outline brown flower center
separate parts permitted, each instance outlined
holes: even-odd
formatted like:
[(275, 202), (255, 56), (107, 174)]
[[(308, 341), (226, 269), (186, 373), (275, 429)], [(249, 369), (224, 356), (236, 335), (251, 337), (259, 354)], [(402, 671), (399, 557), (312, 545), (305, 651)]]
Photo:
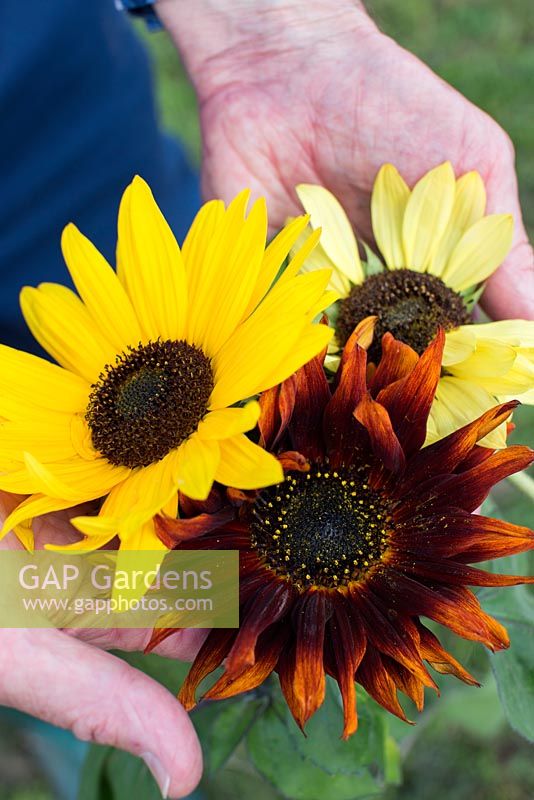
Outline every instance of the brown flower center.
[(358, 323), (367, 316), (378, 315), (378, 320), (372, 345), (369, 350), (369, 360), (378, 363), (381, 353), (381, 341), (383, 334), (389, 331), (396, 338), (411, 346), (420, 355), (435, 336), (440, 325), (447, 331), (470, 322), (470, 315), (461, 297), (436, 276), (407, 269), (397, 269), (373, 275), (366, 279), (363, 284), (353, 287), (348, 297), (341, 301), (336, 328), (339, 344), (343, 346)]
[(86, 413), (86, 419), (91, 431), (93, 446), (113, 464), (132, 468), (143, 467), (160, 460), (192, 434), (205, 414), (214, 383), (210, 361), (200, 349), (183, 341), (160, 340), (133, 348), (117, 357), (115, 366), (107, 365), (92, 389)]
[(335, 587), (359, 580), (381, 557), (386, 547), (391, 523), (387, 500), (367, 484), (364, 477), (355, 469), (330, 470), (327, 465), (315, 465), (309, 473), (291, 472), (283, 483), (265, 490), (255, 503), (251, 528), (251, 542), (264, 559), (267, 566), (280, 575), (290, 578), (293, 584), (301, 589), (311, 586)]

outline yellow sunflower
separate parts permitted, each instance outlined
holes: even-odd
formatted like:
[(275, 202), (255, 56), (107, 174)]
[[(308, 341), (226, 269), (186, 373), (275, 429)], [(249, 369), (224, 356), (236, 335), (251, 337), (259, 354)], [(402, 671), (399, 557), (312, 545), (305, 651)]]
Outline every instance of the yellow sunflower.
[[(319, 185), (299, 185), (296, 192), (309, 215), (311, 228), (323, 227), (320, 243), (305, 263), (304, 271), (333, 267), (331, 285), (342, 297), (336, 316), (336, 346), (332, 345), (329, 364), (337, 364), (336, 350), (344, 345), (358, 321), (371, 314), (378, 317), (375, 340), (369, 354), (374, 363), (379, 361), (382, 335), (386, 330), (421, 354), (441, 325), (447, 331), (441, 377), (428, 424), (427, 444), (443, 437), (486, 412), (499, 399), (518, 396), (523, 402), (534, 403), (534, 322), (510, 320), (485, 324), (471, 324), (471, 313), (484, 281), (498, 268), (511, 248), (513, 232), (513, 216), (500, 214), (485, 215), (486, 195), (482, 178), (475, 170), (456, 179), (450, 162), (432, 169), (410, 190), (396, 168), (388, 163), (379, 170), (372, 192), (371, 211), (373, 231), (383, 262), (364, 244), (368, 261), (360, 260), (357, 240), (343, 207), (329, 191)], [(488, 447), (505, 447), (506, 426), (502, 425), (483, 441)]]
[(89, 240), (70, 224), (63, 233), (62, 250), (78, 294), (62, 286), (48, 283), (22, 289), (20, 306), (35, 338), (59, 364), (0, 345), (0, 490), (29, 496), (7, 517), (2, 534), (13, 528), (27, 547), (32, 545), (30, 521), (35, 517), (104, 497), (98, 516), (78, 516), (71, 521), (86, 537), (83, 548), (101, 547), (118, 533), (125, 548), (161, 549), (152, 520), (160, 511), (176, 517), (179, 492), (197, 500), (206, 499), (214, 480), (244, 489), (275, 484), (283, 478), (279, 461), (244, 436), (257, 422), (260, 408), (255, 400), (244, 401), (282, 381), (326, 346), (332, 331), (312, 321), (334, 298), (327, 288), (331, 270), (297, 275), (320, 235), (314, 232), (295, 253), (279, 280), (274, 282), (287, 255), (307, 226), (308, 217), (299, 217), (283, 229), (266, 249), (267, 215), (264, 200), (257, 201), (246, 215), (249, 192), (243, 192), (226, 208), (218, 199), (202, 206), (180, 250), (146, 183), (137, 176), (123, 194), (119, 214), (116, 274)]

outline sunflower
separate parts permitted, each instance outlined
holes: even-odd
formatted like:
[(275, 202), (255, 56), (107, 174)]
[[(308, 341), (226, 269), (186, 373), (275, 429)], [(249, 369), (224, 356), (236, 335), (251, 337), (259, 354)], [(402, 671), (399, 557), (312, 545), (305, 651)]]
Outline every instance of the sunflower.
[[(534, 322), (510, 320), (488, 324), (471, 324), (471, 311), (480, 292), (480, 286), (501, 264), (511, 247), (513, 232), (512, 215), (485, 215), (486, 199), (484, 184), (478, 172), (469, 172), (456, 180), (450, 163), (444, 163), (429, 172), (410, 190), (394, 166), (386, 164), (379, 171), (372, 191), (371, 210), (373, 234), (386, 266), (366, 247), (367, 263), (360, 261), (357, 241), (345, 212), (335, 197), (323, 187), (315, 185), (299, 185), (296, 192), (311, 217), (311, 227), (323, 227), (320, 245), (309, 258), (304, 269), (332, 266), (334, 270), (331, 285), (341, 296), (336, 323), (337, 344), (344, 345), (359, 320), (371, 314), (378, 315), (377, 336), (369, 357), (375, 362), (379, 359), (381, 335), (388, 331), (421, 354), (441, 325), (446, 332), (441, 378), (429, 419), (426, 443), (435, 441), (482, 414), (499, 400), (519, 395), (523, 402), (534, 403)], [(501, 425), (487, 440), (488, 446), (505, 447), (507, 429)], [(335, 367), (338, 359), (334, 354), (331, 359)]]
[(326, 290), (331, 270), (309, 275), (296, 275), (318, 239), (318, 233), (307, 239), (275, 284), (279, 269), (308, 222), (302, 216), (282, 230), (266, 249), (267, 215), (264, 200), (257, 201), (246, 215), (249, 192), (243, 192), (226, 208), (219, 199), (202, 206), (180, 250), (146, 183), (137, 176), (123, 194), (118, 217), (117, 273), (73, 224), (64, 229), (62, 251), (79, 296), (64, 286), (47, 283), (21, 290), (22, 311), (35, 338), (59, 364), (0, 345), (0, 490), (28, 496), (5, 521), (3, 533), (13, 528), (27, 546), (31, 546), (31, 518), (104, 497), (98, 514), (73, 518), (73, 525), (86, 536), (83, 546), (89, 549), (103, 546), (118, 533), (127, 549), (162, 547), (152, 520), (156, 513), (176, 514), (178, 492), (195, 499), (206, 499), (214, 480), (244, 489), (279, 482), (283, 474), (277, 459), (244, 436), (256, 424), (260, 410), (257, 401), (242, 402), (286, 378), (323, 348), (331, 333), (312, 319), (333, 299)]
[[(476, 443), (509, 416), (517, 400), (488, 410), (483, 416), (424, 449), (426, 422), (439, 379), (444, 338), (441, 331), (420, 357), (408, 346), (387, 334), (382, 339), (382, 356), (378, 369), (366, 371), (366, 349), (370, 341), (372, 320), (365, 320), (347, 341), (333, 389), (325, 378), (322, 353), (281, 385), (262, 395), (261, 442), (280, 457), (286, 476), (277, 486), (245, 495), (237, 518), (218, 527), (201, 517), (207, 532), (194, 539), (203, 525), (187, 530), (183, 522), (161, 518), (157, 525), (166, 544), (184, 549), (231, 549), (240, 551), (240, 630), (213, 630), (202, 645), (179, 695), (186, 708), (194, 707), (198, 684), (224, 662), (224, 672), (204, 695), (207, 699), (223, 699), (258, 686), (275, 670), (292, 714), (301, 729), (324, 700), (326, 672), (338, 681), (344, 704), (344, 738), (357, 730), (355, 680), (385, 709), (406, 720), (396, 692), (403, 692), (422, 710), (425, 687), (437, 688), (424, 661), (439, 673), (451, 673), (469, 684), (477, 683), (419, 618), (424, 616), (496, 651), (509, 645), (506, 629), (483, 611), (469, 586), (508, 586), (534, 579), (490, 574), (467, 564), (523, 551), (533, 547), (534, 531), (473, 513), (497, 481), (533, 462), (534, 452), (518, 445), (495, 452)], [(172, 633), (163, 629), (154, 632), (151, 647)]]

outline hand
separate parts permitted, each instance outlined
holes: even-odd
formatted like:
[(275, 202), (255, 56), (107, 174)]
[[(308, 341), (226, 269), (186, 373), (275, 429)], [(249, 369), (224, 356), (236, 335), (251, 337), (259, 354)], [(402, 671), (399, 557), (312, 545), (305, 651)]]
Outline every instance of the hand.
[[(202, 766), (201, 751), (193, 726), (187, 714), (172, 694), (155, 681), (104, 650), (110, 648), (143, 651), (152, 633), (146, 630), (81, 630), (66, 632), (50, 629), (5, 629), (1, 631), (2, 645), (0, 652), (0, 704), (15, 708), (72, 731), (79, 739), (120, 748), (144, 759), (157, 781), (164, 796), (183, 797), (195, 788), (200, 778)], [(35, 521), (36, 548), (45, 540), (66, 543), (80, 537), (70, 526), (66, 514), (54, 514)], [(155, 651), (159, 654), (186, 660), (193, 658), (200, 644), (202, 633), (198, 631), (183, 631), (170, 638)], [(0, 518), (5, 518), (15, 503), (15, 498), (0, 494)], [(1, 549), (22, 547), (11, 532), (0, 543)]]
[(182, 0), (159, 0), (157, 10), (180, 50), (198, 93), (204, 147), (202, 167), (204, 193), (228, 199), (245, 185), (268, 197), (270, 218), (277, 227), (297, 208), (294, 186), (300, 182), (322, 183), (340, 199), (361, 237), (371, 238), (369, 207), (370, 191), (378, 169), (385, 162), (394, 162), (410, 185), (430, 168), (449, 158), (458, 175), (476, 168), (487, 185), (488, 213), (511, 212), (516, 220), (514, 247), (506, 262), (491, 279), (483, 299), (488, 312), (496, 318), (534, 317), (534, 257), (521, 219), (512, 145), (503, 130), (488, 116), (430, 71), (423, 63), (378, 31), (360, 4), (349, 0), (253, 0), (197, 0), (194, 11)]

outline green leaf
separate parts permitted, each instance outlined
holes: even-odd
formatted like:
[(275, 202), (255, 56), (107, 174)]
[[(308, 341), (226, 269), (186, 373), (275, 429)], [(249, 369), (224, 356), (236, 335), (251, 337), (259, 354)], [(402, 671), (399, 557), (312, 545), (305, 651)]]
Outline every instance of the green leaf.
[(151, 654), (147, 655), (140, 652), (117, 652), (115, 654), (128, 663), (146, 674), (163, 685), (174, 694), (177, 694), (190, 668), (190, 663), (180, 661)]
[(284, 797), (299, 800), (353, 800), (382, 794), (385, 784), (387, 736), (385, 722), (379, 708), (364, 695), (358, 700), (359, 730), (347, 741), (340, 740), (342, 713), (335, 689), (329, 680), (325, 702), (309, 723), (304, 738), (292, 719), (284, 701), (275, 702), (253, 726), (247, 738), (248, 751), (256, 768)]
[[(507, 629), (511, 642), (510, 649), (490, 655), (490, 662), (495, 676), (499, 696), (509, 722), (516, 731), (530, 741), (534, 741), (534, 592), (531, 586), (518, 586), (504, 589), (486, 589), (480, 592), (478, 596), (485, 611), (496, 617)], [(506, 570), (519, 574), (528, 574), (532, 572), (533, 553), (524, 553), (506, 559)], [(490, 563), (490, 568), (497, 566), (499, 572), (503, 572), (503, 561)]]
[(206, 702), (193, 712), (192, 719), (202, 745), (205, 772), (208, 776), (213, 774), (223, 766), (236, 749), (240, 742), (267, 707), (268, 700), (266, 696), (257, 697), (252, 693), (247, 693), (230, 700)]
[(142, 760), (127, 753), (117, 750), (113, 750), (106, 761), (105, 772), (112, 790), (112, 800), (132, 800), (132, 798), (143, 798), (143, 800), (161, 800), (161, 793), (157, 784), (150, 772)]
[(113, 794), (105, 773), (105, 766), (109, 755), (113, 752), (113, 748), (96, 745), (91, 746), (83, 764), (80, 780), (80, 785), (78, 795), (78, 800), (113, 800)]

